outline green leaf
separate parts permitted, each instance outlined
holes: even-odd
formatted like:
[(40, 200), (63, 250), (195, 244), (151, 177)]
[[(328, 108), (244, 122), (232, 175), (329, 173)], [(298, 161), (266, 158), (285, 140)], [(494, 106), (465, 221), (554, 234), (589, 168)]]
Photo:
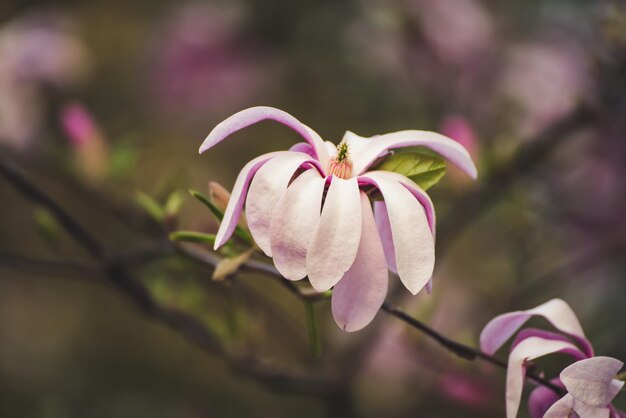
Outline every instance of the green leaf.
[(195, 198), (197, 199), (209, 208), (216, 218), (221, 222), (223, 218), (224, 214), (222, 210), (217, 207), (208, 197), (199, 192), (189, 188), (189, 193)]
[(166, 216), (176, 216), (179, 212), (181, 207), (184, 200), (184, 196), (180, 189), (171, 193), (168, 198), (165, 204), (164, 209)]
[(192, 231), (176, 231), (169, 234), (169, 239), (175, 241), (181, 241), (198, 243), (209, 244), (213, 245), (215, 242), (215, 238), (216, 238), (214, 234), (209, 234)]
[[(217, 219), (221, 222), (224, 216), (224, 212), (213, 203), (210, 199), (199, 192), (192, 189), (188, 189), (190, 194), (208, 207)], [(252, 237), (250, 233), (246, 230), (237, 225), (235, 229), (235, 234), (248, 243), (251, 244), (254, 242)]]
[(166, 215), (165, 211), (161, 206), (155, 199), (148, 195), (142, 192), (138, 191), (135, 194), (134, 199), (136, 204), (146, 211), (151, 218), (160, 223), (165, 219)]
[(431, 152), (427, 152), (421, 150), (411, 150), (407, 152), (397, 152), (385, 158), (375, 169), (394, 172), (401, 174), (411, 179), (423, 189), (426, 190), (438, 183), (445, 174), (446, 170), (445, 161), (439, 156)]

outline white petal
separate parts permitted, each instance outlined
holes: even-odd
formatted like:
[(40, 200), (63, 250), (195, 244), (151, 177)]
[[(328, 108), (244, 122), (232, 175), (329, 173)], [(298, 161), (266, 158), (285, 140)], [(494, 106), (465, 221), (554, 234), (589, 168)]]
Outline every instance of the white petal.
[(374, 201), (374, 211), (377, 228), (384, 250), (385, 256), (389, 270), (396, 274), (397, 274), (396, 258), (390, 222), (385, 202), (381, 201)]
[(276, 204), (285, 191), (296, 170), (305, 162), (311, 160), (308, 155), (296, 152), (280, 156), (268, 162), (259, 169), (250, 185), (246, 201), (246, 217), (249, 228), (255, 241), (265, 254), (271, 257), (270, 238), (270, 225)]
[(246, 164), (240, 172), (237, 178), (234, 186), (220, 226), (217, 233), (214, 248), (216, 250), (226, 242), (232, 236), (237, 224), (246, 198), (248, 187), (257, 171), (266, 163), (270, 160), (278, 156), (290, 154), (290, 151), (280, 151), (262, 155), (252, 160)]
[(361, 191), (362, 223), (362, 232), (358, 251), (353, 264), (340, 281), (335, 285), (332, 298), (332, 310), (334, 318), (339, 327), (348, 332), (356, 331), (361, 329), (370, 323), (382, 305), (387, 294), (388, 272), (381, 242), (378, 233), (369, 200), (366, 194)]
[(357, 179), (353, 178), (345, 180), (333, 176), (323, 207), (320, 220), (308, 250), (306, 264), (307, 272), (312, 286), (319, 292), (326, 291), (336, 284), (352, 265), (357, 254), (361, 233), (361, 207)]
[(488, 354), (493, 354), (529, 319), (533, 316), (542, 316), (560, 331), (573, 336), (583, 345), (585, 353), (589, 356), (593, 356), (593, 350), (589, 342), (585, 337), (583, 330), (575, 314), (566, 302), (560, 299), (553, 299), (532, 309), (507, 313), (498, 316), (490, 321), (481, 332), (480, 341), (481, 350)]
[(526, 370), (524, 363), (528, 360), (532, 360), (551, 353), (560, 352), (580, 353), (579, 349), (571, 343), (558, 340), (551, 340), (538, 337), (530, 337), (519, 343), (511, 352), (509, 356), (507, 371), (506, 388), (506, 404), (507, 418), (515, 418), (517, 414), (522, 394)]
[(289, 127), (301, 135), (313, 148), (322, 166), (325, 167), (328, 161), (329, 155), (323, 141), (317, 133), (286, 112), (275, 108), (263, 106), (249, 108), (241, 111), (231, 116), (217, 125), (209, 134), (200, 147), (199, 152), (201, 153), (207, 150), (237, 131), (264, 120), (273, 120)]
[(416, 294), (427, 284), (432, 276), (435, 260), (434, 241), (424, 209), (407, 188), (399, 182), (379, 172), (371, 172), (359, 177), (359, 180), (372, 182), (380, 191), (383, 196), (390, 222), (394, 247), (396, 255), (396, 264), (399, 277), (403, 283), (411, 293)]
[(606, 407), (619, 392), (624, 384), (614, 379), (616, 375), (622, 367), (623, 363), (616, 359), (608, 357), (599, 356), (576, 362), (564, 369), (560, 374), (560, 378), (569, 393), (573, 395), (576, 400), (580, 400), (592, 406), (601, 407)]
[(452, 139), (438, 133), (426, 131), (409, 130), (381, 135), (370, 138), (367, 145), (359, 148), (359, 151), (352, 154), (352, 158), (354, 165), (354, 173), (359, 174), (363, 173), (377, 158), (391, 149), (412, 146), (424, 146), (438, 153), (452, 162), (473, 178), (476, 178), (477, 174), (476, 168), (467, 150), (460, 144)]
[(306, 276), (306, 256), (309, 245), (319, 222), (325, 180), (315, 169), (310, 169), (295, 179), (277, 203), (271, 222), (270, 231), (270, 241), (274, 265), (284, 277), (291, 280), (300, 280)]
[(573, 410), (573, 398), (570, 394), (566, 394), (565, 396), (553, 404), (546, 412), (542, 418), (569, 418)]

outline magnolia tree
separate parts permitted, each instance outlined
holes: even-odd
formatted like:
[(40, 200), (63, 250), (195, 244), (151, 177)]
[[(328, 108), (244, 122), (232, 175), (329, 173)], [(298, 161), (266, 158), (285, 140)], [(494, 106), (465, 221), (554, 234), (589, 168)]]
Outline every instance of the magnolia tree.
[[(494, 305), (462, 342), (439, 330), (444, 328), (413, 307), (428, 297), (431, 305), (441, 304), (441, 255), (467, 226), (486, 212), (520, 177), (537, 168), (541, 159), (559, 146), (563, 138), (589, 135), (623, 138), (625, 99), (613, 89), (626, 67), (623, 52), (606, 67), (592, 99), (576, 105), (573, 97), (588, 87), (579, 74), (569, 74), (580, 56), (555, 44), (550, 46), (521, 45), (488, 94), (523, 96), (522, 133), (534, 137), (512, 151), (490, 143), (493, 155), (513, 155), (494, 169), (490, 160), (477, 164), (481, 145), (468, 118), (444, 113), (441, 133), (412, 129), (365, 137), (347, 130), (337, 143), (323, 139), (317, 132), (287, 112), (269, 106), (248, 107), (217, 124), (201, 144), (196, 162), (226, 158), (222, 140), (259, 122), (274, 121), (291, 129), (301, 139), (286, 150), (269, 150), (240, 167), (228, 166), (229, 174), (239, 173), (231, 188), (209, 178), (208, 193), (188, 190), (194, 201), (177, 186), (160, 195), (137, 192), (132, 200), (106, 187), (136, 168), (137, 151), (111, 141), (85, 103), (64, 97), (55, 116), (71, 170), (56, 170), (33, 146), (44, 118), (21, 105), (25, 93), (43, 97), (49, 77), (22, 77), (23, 68), (36, 57), (69, 78), (72, 68), (55, 65), (61, 51), (71, 52), (78, 69), (87, 56), (81, 44), (73, 41), (73, 31), (52, 25), (33, 40), (21, 40), (21, 31), (0, 34), (0, 56), (22, 57), (12, 45), (36, 45), (33, 55), (19, 60), (20, 65), (0, 65), (0, 82), (12, 87), (0, 104), (0, 176), (35, 206), (35, 227), (60, 260), (51, 261), (0, 253), (0, 266), (84, 278), (112, 287), (124, 295), (147, 316), (172, 329), (232, 368), (232, 374), (249, 378), (274, 391), (321, 399), (331, 416), (355, 417), (355, 377), (365, 364), (375, 369), (379, 353), (386, 380), (401, 374), (406, 365), (395, 358), (408, 357), (411, 363), (429, 363), (428, 351), (405, 353), (394, 338), (397, 326), (409, 335), (422, 335), (443, 353), (478, 365), (468, 373), (446, 374), (444, 367), (432, 366), (443, 377), (435, 382), (422, 378), (433, 392), (446, 391), (467, 406), (491, 402), (498, 416), (543, 418), (626, 418), (618, 407), (625, 378), (622, 361), (602, 352), (601, 338), (588, 338), (575, 312), (586, 312), (561, 287), (538, 286), (536, 307), (492, 316), (506, 306), (526, 304), (498, 289), (493, 292), (508, 305), (480, 295), (480, 303)], [(236, 52), (241, 36), (234, 20), (221, 30), (205, 9), (192, 6), (174, 27), (172, 45), (186, 45), (182, 56), (175, 46), (157, 64), (158, 82), (172, 81), (171, 69), (185, 69), (168, 89), (182, 102), (163, 96), (168, 105), (189, 104), (197, 111), (222, 108), (224, 96), (216, 93), (207, 104), (201, 87), (242, 88), (237, 97), (260, 75), (248, 70), (265, 62), (254, 54)], [(471, 80), (483, 80), (493, 75), (473, 58), (490, 50), (496, 26), (472, 0), (445, 0), (433, 8), (416, 1), (412, 14), (427, 16), (423, 40), (431, 50), (403, 44), (413, 36), (377, 37), (370, 26), (382, 24), (376, 12), (355, 26), (347, 41), (365, 44), (364, 51), (384, 57), (385, 66), (367, 70), (385, 74), (409, 56), (409, 63), (433, 62), (435, 70), (453, 65), (463, 69)], [(305, 328), (311, 353), (300, 363), (279, 351), (291, 336), (275, 293), (254, 298), (259, 310), (272, 312), (278, 331), (242, 323), (235, 308), (218, 318), (203, 316), (197, 308), (172, 303), (172, 287), (160, 286), (157, 277), (198, 276), (201, 284), (189, 292), (200, 306), (209, 285), (231, 290), (249, 273), (267, 280), (304, 308), (303, 323), (296, 322), (297, 332)], [(76, 198), (107, 215), (107, 222), (88, 224), (90, 217), (77, 215), (45, 184), (49, 176), (62, 178)], [(610, 253), (624, 250), (623, 220), (618, 205), (599, 203), (593, 187), (583, 192), (585, 204), (618, 208), (610, 219)], [(436, 206), (446, 203), (428, 191), (447, 174), (456, 205), (437, 232)], [(127, 252), (105, 242), (114, 220), (139, 236), (141, 243)], [(537, 108), (537, 91), (518, 81), (531, 73), (529, 84), (536, 89), (545, 66), (568, 86), (544, 85), (545, 100)], [(59, 235), (68, 235), (91, 259), (70, 260), (58, 250)], [(463, 87), (459, 81), (460, 102), (482, 95), (482, 82)], [(274, 351), (258, 348), (255, 339), (272, 339)], [(186, 21), (206, 35), (187, 38)], [(447, 30), (455, 21), (460, 9), (466, 17), (456, 31)], [(479, 384), (486, 381), (500, 389), (503, 399)], [(573, 180), (606, 172), (582, 169)], [(199, 69), (195, 50), (209, 52)], [(188, 208), (202, 208), (202, 216), (185, 216)], [(448, 318), (462, 315), (451, 306), (444, 306)], [(325, 357), (324, 348), (334, 344), (342, 349)], [(410, 87), (412, 78), (406, 74), (395, 83)], [(481, 259), (460, 259), (462, 266), (486, 262)], [(583, 158), (603, 166), (604, 160), (586, 154)], [(263, 149), (268, 141), (261, 137), (251, 147)], [(370, 394), (385, 393), (385, 379)], [(332, 342), (320, 329), (335, 331)], [(50, 30), (61, 31), (50, 44)], [(447, 101), (446, 90), (432, 86)], [(560, 182), (546, 174), (542, 182)], [(179, 148), (195, 151), (196, 145), (187, 144)], [(203, 66), (220, 73), (217, 80)], [(230, 293), (224, 304), (236, 305)], [(399, 379), (401, 387), (413, 386)], [(176, 171), (168, 166), (158, 170)]]

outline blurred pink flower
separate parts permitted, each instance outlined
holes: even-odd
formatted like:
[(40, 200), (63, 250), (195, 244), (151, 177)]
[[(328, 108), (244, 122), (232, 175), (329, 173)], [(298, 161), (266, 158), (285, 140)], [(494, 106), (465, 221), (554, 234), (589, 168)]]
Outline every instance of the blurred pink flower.
[(490, 403), (491, 393), (490, 387), (476, 378), (457, 373), (448, 373), (441, 377), (439, 385), (442, 395), (455, 402), (471, 407), (477, 408), (484, 407)]
[(40, 132), (45, 116), (46, 106), (43, 87), (47, 85), (61, 89), (71, 87), (82, 81), (88, 73), (90, 61), (86, 48), (77, 35), (75, 29), (69, 20), (58, 14), (48, 13), (33, 13), (6, 25), (0, 29), (0, 115), (0, 141), (19, 149), (27, 148), (36, 135)]
[(164, 111), (185, 114), (191, 111), (203, 111), (217, 107), (223, 108), (237, 106), (255, 96), (268, 82), (270, 76), (265, 55), (260, 47), (252, 40), (245, 37), (241, 22), (243, 18), (242, 10), (231, 3), (219, 7), (205, 3), (194, 2), (184, 4), (174, 15), (159, 43), (154, 61), (153, 84), (159, 104)]
[(61, 126), (70, 141), (78, 167), (82, 173), (92, 180), (98, 180), (103, 178), (106, 173), (108, 162), (108, 148), (105, 139), (90, 113), (84, 106), (78, 103), (73, 103), (65, 106), (62, 110), (60, 118)]
[(441, 60), (453, 63), (461, 63), (474, 60), (477, 55), (485, 52), (491, 45), (493, 41), (493, 22), (486, 9), (478, 2), (474, 0), (439, 0), (435, 1), (421, 0), (413, 0), (410, 4), (417, 14), (421, 23), (425, 36)]
[(554, 353), (564, 353), (574, 358), (577, 362), (562, 371), (556, 384), (567, 389), (570, 393), (559, 400), (558, 396), (550, 395), (543, 386), (536, 388), (529, 398), (529, 409), (535, 418), (540, 418), (545, 411), (545, 418), (567, 417), (574, 411), (582, 417), (605, 417), (620, 418), (619, 411), (608, 405), (624, 383), (613, 379), (622, 366), (620, 361), (604, 357), (594, 357), (593, 348), (585, 336), (579, 321), (567, 303), (559, 299), (554, 299), (529, 310), (512, 312), (500, 315), (490, 321), (483, 330), (480, 337), (480, 345), (483, 352), (492, 355), (533, 316), (541, 316), (553, 325), (559, 333), (532, 328), (528, 328), (519, 332), (514, 340), (509, 354), (506, 389), (506, 418), (513, 418), (517, 415), (523, 389), (524, 379), (528, 362), (537, 358)]
[[(371, 321), (382, 304), (387, 292), (388, 268), (397, 272), (402, 282), (412, 294), (416, 294), (430, 281), (434, 265), (434, 242), (435, 214), (430, 198), (417, 184), (397, 173), (367, 170), (378, 158), (388, 153), (390, 149), (417, 145), (426, 146), (448, 158), (472, 177), (476, 177), (476, 169), (467, 151), (455, 141), (434, 132), (418, 131), (403, 131), (367, 138), (347, 132), (337, 147), (287, 113), (270, 107), (255, 107), (237, 113), (216, 126), (200, 147), (201, 154), (237, 131), (260, 121), (270, 119), (289, 126), (307, 141), (296, 145), (291, 150), (265, 154), (250, 161), (239, 174), (216, 238), (216, 250), (232, 236), (245, 201), (248, 226), (259, 247), (274, 260), (275, 267), (289, 280), (299, 280), (307, 276), (315, 290), (322, 292), (334, 287), (332, 309), (337, 324), (346, 331), (355, 331), (364, 327)], [(375, 202), (375, 216), (367, 194), (363, 190), (377, 188), (385, 201)]]
[[(441, 133), (457, 141), (465, 148), (466, 148), (474, 160), (477, 160), (479, 155), (479, 145), (472, 126), (466, 118), (462, 116), (456, 116), (452, 115), (444, 118), (441, 125)], [(467, 177), (462, 174), (456, 167), (451, 167), (447, 170), (451, 180), (455, 184), (462, 185), (467, 182)]]
[(508, 61), (500, 81), (501, 91), (519, 107), (519, 125), (520, 133), (524, 136), (531, 136), (552, 122), (570, 111), (584, 94), (589, 84), (589, 65), (588, 58), (584, 51), (576, 45), (564, 42), (537, 42), (519, 45), (511, 50)]

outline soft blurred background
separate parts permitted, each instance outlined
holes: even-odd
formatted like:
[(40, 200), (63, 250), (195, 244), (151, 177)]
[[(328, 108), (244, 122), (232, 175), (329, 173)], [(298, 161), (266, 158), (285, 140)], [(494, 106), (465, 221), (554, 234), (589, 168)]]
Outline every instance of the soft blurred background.
[[(260, 104), (284, 108), (334, 142), (348, 129), (365, 136), (405, 129), (439, 130), (464, 144), (479, 164), (479, 180), (475, 184), (454, 169), (430, 192), (438, 211), (438, 261), (433, 294), (413, 297), (397, 288), (390, 300), (450, 337), (476, 347), (481, 327), (496, 314), (535, 306), (557, 296), (567, 300), (577, 313), (598, 354), (626, 359), (626, 189), (626, 9), (623, 1), (547, 0), (362, 0), (190, 1), (138, 0), (130, 2), (2, 0), (0, 10), (0, 151), (99, 237), (112, 254), (127, 254), (165, 238), (174, 228), (214, 231), (217, 225), (206, 208), (185, 193), (189, 187), (207, 194), (207, 182), (214, 179), (230, 189), (241, 166), (259, 153), (288, 148), (298, 137), (280, 125), (261, 124), (199, 157), (197, 147), (214, 125), (237, 110)], [(90, 280), (98, 272), (58, 266), (93, 261), (65, 234), (47, 210), (31, 204), (4, 180), (0, 184), (0, 417), (304, 417), (333, 416), (388, 417), (504, 417), (504, 372), (487, 364), (459, 359), (393, 318), (380, 314), (365, 331), (346, 335), (333, 324), (328, 301), (315, 305), (322, 349), (319, 358), (311, 353), (303, 304), (277, 283), (249, 272), (224, 282), (212, 282), (210, 270), (173, 255), (143, 262), (132, 269), (160, 303), (189, 312), (201, 320), (229, 348), (312, 375), (320, 372), (341, 378), (343, 390), (332, 396), (310, 396), (271, 389), (138, 310), (121, 292)], [(160, 225), (145, 212), (146, 201), (172, 203)], [(554, 376), (560, 359), (538, 363)]]

